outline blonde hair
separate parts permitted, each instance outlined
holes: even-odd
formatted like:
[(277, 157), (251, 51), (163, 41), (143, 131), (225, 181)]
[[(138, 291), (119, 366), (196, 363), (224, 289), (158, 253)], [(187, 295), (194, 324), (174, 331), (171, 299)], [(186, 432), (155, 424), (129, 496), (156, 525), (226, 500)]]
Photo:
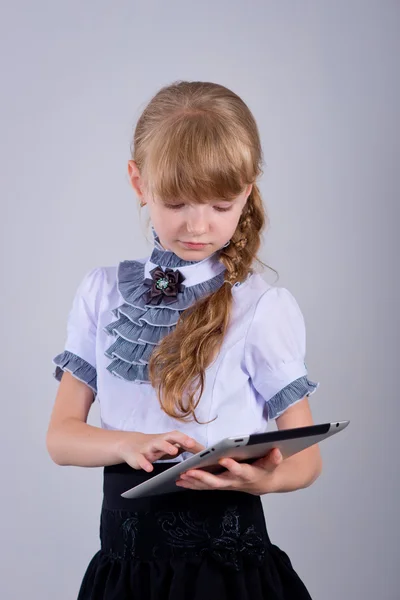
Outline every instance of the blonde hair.
[(197, 419), (195, 411), (204, 390), (205, 372), (219, 351), (229, 324), (232, 302), (232, 285), (236, 282), (243, 282), (253, 270), (252, 266), (260, 246), (260, 236), (267, 219), (259, 189), (255, 182), (261, 173), (262, 151), (257, 125), (249, 109), (239, 96), (225, 87), (214, 83), (179, 81), (163, 88), (154, 96), (138, 120), (132, 146), (132, 157), (139, 169), (148, 193), (166, 201), (179, 198), (201, 203), (217, 199), (233, 199), (243, 192), (248, 183), (253, 186), (229, 245), (220, 251), (219, 259), (226, 267), (224, 284), (216, 291), (202, 298), (182, 313), (174, 331), (165, 337), (154, 350), (149, 363), (150, 381), (155, 389), (162, 409), (170, 416), (182, 420)]

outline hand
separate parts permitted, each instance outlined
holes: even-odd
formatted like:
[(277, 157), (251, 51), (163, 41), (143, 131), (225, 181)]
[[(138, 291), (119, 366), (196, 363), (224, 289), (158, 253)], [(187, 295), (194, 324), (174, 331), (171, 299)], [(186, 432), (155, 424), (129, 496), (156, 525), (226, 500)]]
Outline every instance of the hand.
[(181, 432), (177, 431), (173, 431), (161, 434), (132, 433), (122, 432), (126, 434), (121, 440), (118, 447), (118, 455), (123, 462), (125, 462), (135, 469), (143, 469), (150, 473), (153, 469), (152, 462), (172, 456), (177, 456), (181, 453), (187, 451), (195, 454), (205, 449), (202, 445), (192, 438)]
[(260, 495), (275, 491), (274, 486), (274, 473), (276, 469), (281, 463), (283, 459), (280, 450), (275, 448), (266, 456), (259, 459), (251, 465), (244, 463), (239, 463), (231, 458), (220, 459), (218, 462), (228, 470), (218, 475), (217, 475), (198, 469), (193, 469), (188, 471), (180, 476), (176, 483), (178, 487), (195, 490), (230, 490), (246, 492), (255, 495)]

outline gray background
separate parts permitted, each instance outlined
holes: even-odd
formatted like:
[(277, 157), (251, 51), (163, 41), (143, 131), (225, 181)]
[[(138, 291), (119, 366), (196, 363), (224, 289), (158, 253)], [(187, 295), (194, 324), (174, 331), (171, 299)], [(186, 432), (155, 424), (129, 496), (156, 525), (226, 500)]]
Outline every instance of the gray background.
[[(73, 600), (90, 557), (98, 548), (98, 521), (101, 499), (101, 469), (57, 468), (46, 454), (45, 434), (56, 389), (50, 359), (64, 348), (66, 318), (77, 284), (88, 269), (147, 254), (146, 226), (127, 181), (126, 166), (133, 127), (141, 110), (158, 88), (177, 79), (210, 80), (230, 86), (246, 100), (258, 120), (267, 164), (261, 186), (272, 221), (262, 256), (280, 272), (280, 282), (294, 293), (307, 319), (309, 376), (322, 384), (311, 400), (315, 421), (352, 419), (345, 433), (321, 445), (325, 471), (315, 485), (307, 490), (264, 498), (271, 539), (287, 551), (314, 599), (394, 600), (399, 598), (398, 508), (399, 504), (398, 434), (399, 402), (397, 389), (399, 317), (398, 221), (400, 4), (396, 1), (259, 1), (146, 2), (110, 1), (27, 2), (2, 3), (1, 28), (1, 261), (1, 369), (2, 449), (0, 597), (5, 600), (38, 599)], [(89, 419), (97, 424), (97, 407)]]

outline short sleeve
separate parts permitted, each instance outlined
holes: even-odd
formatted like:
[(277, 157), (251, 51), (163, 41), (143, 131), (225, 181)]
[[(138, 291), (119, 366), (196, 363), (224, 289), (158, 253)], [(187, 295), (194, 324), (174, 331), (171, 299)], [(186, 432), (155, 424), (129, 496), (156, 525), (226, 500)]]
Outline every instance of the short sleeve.
[(277, 418), (290, 406), (315, 391), (319, 384), (309, 381), (305, 364), (306, 336), (304, 318), (296, 301), (289, 291), (284, 288), (272, 287), (260, 298), (247, 334), (245, 345), (245, 365), (254, 387), (260, 396), (267, 402), (268, 416), (271, 419)]
[(87, 273), (81, 282), (75, 294), (71, 309), (68, 316), (67, 325), (67, 334), (64, 351), (53, 359), (56, 369), (54, 373), (55, 378), (60, 382), (64, 372), (67, 371), (86, 384), (97, 394), (96, 347), (97, 326), (101, 297), (103, 273), (102, 268), (96, 268)]

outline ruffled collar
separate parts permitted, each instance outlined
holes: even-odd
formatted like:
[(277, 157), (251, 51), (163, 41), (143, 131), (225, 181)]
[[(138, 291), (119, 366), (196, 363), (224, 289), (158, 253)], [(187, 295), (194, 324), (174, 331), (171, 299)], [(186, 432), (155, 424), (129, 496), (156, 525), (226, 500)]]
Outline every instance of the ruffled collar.
[(123, 379), (140, 383), (149, 383), (148, 364), (152, 353), (156, 345), (175, 328), (181, 313), (207, 294), (214, 292), (223, 284), (225, 267), (219, 260), (218, 252), (201, 261), (184, 261), (172, 252), (164, 249), (155, 233), (153, 250), (147, 261), (122, 261), (118, 267), (118, 288), (124, 302), (112, 312), (116, 319), (104, 328), (106, 333), (115, 338), (113, 344), (104, 352), (111, 361), (107, 368), (112, 374)]
[(152, 270), (158, 266), (164, 268), (177, 269), (183, 275), (185, 288), (201, 283), (210, 279), (221, 273), (225, 270), (225, 266), (218, 260), (218, 252), (200, 261), (189, 262), (182, 259), (172, 252), (154, 248), (150, 256), (145, 263), (145, 277), (148, 278)]
[(182, 273), (185, 278), (185, 286), (187, 287), (211, 278), (225, 270), (224, 265), (219, 260), (219, 252), (216, 252), (202, 261), (185, 261), (172, 252), (163, 248), (158, 237), (153, 227), (152, 229), (154, 240), (154, 247), (150, 256), (146, 262), (145, 275), (149, 277), (150, 272), (154, 267), (158, 266), (166, 268), (178, 269)]

